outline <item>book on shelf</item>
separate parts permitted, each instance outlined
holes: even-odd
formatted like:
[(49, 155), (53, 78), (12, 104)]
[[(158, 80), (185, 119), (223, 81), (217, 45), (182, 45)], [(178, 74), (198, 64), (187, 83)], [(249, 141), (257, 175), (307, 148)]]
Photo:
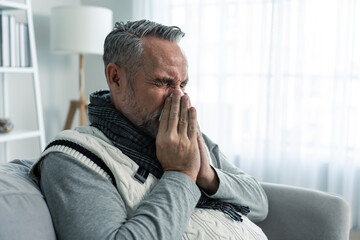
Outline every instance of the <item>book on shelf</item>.
[(19, 28), (20, 35), (19, 36), (20, 44), (19, 48), (20, 52), (20, 67), (26, 67), (30, 66), (30, 53), (29, 40), (28, 29), (28, 25), (24, 23), (20, 23)]
[(1, 14), (1, 51), (1, 66), (8, 67), (10, 66), (10, 28), (9, 15), (3, 14)]
[(15, 17), (10, 15), (9, 18), (9, 27), (10, 33), (9, 31), (10, 41), (10, 66), (14, 67), (18, 66), (16, 64), (16, 47), (17, 49), (16, 40), (16, 22)]
[(20, 66), (20, 23), (16, 22), (15, 25), (15, 36), (14, 40), (15, 44), (15, 66)]
[(0, 66), (5, 67), (27, 67), (31, 66), (30, 55), (29, 35), (28, 30), (28, 23), (17, 22), (15, 17), (11, 15), (5, 14), (0, 14), (0, 22), (1, 20), (0, 29), (0, 46)]

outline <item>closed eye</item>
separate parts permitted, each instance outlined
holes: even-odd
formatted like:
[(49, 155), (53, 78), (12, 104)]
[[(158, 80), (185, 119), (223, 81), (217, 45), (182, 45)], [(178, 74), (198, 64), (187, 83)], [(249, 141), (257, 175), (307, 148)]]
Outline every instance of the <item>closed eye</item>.
[(182, 89), (186, 89), (185, 88), (187, 85), (189, 81), (189, 80), (187, 77), (184, 81), (182, 81), (180, 86)]
[[(154, 81), (154, 85), (158, 87), (175, 88), (177, 87), (177, 81), (173, 79), (169, 78), (156, 78)], [(186, 86), (188, 82), (188, 78), (181, 82), (180, 87), (180, 88), (185, 89)]]
[(156, 78), (154, 82), (156, 86), (161, 87), (172, 87), (174, 85), (175, 81), (173, 79), (165, 78)]

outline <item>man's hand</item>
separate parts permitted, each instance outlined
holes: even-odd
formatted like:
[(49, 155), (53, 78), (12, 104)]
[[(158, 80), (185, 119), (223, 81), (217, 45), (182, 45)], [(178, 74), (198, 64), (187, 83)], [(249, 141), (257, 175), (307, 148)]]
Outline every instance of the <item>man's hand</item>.
[(160, 163), (164, 171), (178, 171), (188, 175), (195, 183), (197, 179), (200, 167), (200, 155), (197, 137), (197, 120), (195, 108), (191, 107), (189, 109), (189, 97), (185, 95), (181, 97), (179, 91), (176, 91), (173, 96), (166, 99), (160, 122), (158, 133), (156, 139), (156, 153)]
[(219, 179), (214, 169), (211, 167), (208, 152), (207, 152), (205, 143), (199, 128), (198, 129), (199, 134), (197, 139), (199, 147), (201, 161), (201, 165), (197, 179), (196, 184), (201, 188), (208, 194), (211, 195), (216, 193), (219, 187)]

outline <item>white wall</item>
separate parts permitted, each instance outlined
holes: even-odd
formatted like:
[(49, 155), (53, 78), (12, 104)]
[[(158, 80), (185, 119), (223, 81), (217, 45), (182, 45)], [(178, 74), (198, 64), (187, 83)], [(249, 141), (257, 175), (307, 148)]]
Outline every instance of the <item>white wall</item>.
[(47, 142), (63, 127), (69, 104), (69, 100), (77, 97), (78, 89), (78, 74), (77, 70), (78, 62), (76, 55), (61, 55), (53, 54), (50, 49), (50, 18), (51, 8), (59, 5), (80, 4), (80, 0), (75, 1), (71, 0), (55, 0), (51, 1), (41, 0), (32, 0), (33, 14), (35, 34), (37, 51), (40, 83), (42, 98), (45, 128)]
[[(75, 1), (71, 0), (57, 0), (53, 1), (39, 0), (33, 0), (33, 8), (35, 31), (39, 65), (42, 97), (47, 141), (49, 141), (63, 128), (67, 114), (70, 100), (78, 98), (78, 55), (58, 55), (51, 52), (49, 46), (50, 16), (51, 8), (60, 5), (76, 4), (100, 6), (108, 8), (112, 10), (114, 15), (114, 21), (123, 20), (128, 20), (132, 18), (132, 0), (126, 0), (124, 1), (110, 0), (101, 1), (97, 0), (79, 0)], [(94, 91), (107, 88), (103, 67), (102, 56), (98, 55), (85, 56), (85, 95), (87, 96)], [(78, 119), (75, 119), (73, 127), (78, 123)]]
[[(108, 89), (105, 78), (104, 67), (102, 59), (102, 56), (90, 55), (85, 55), (85, 77), (86, 81), (85, 90), (85, 94), (87, 95), (97, 90), (104, 89)], [(111, 9), (113, 12), (113, 19), (114, 23), (118, 21), (125, 21), (132, 20), (133, 5), (132, 0), (121, 0), (123, 1), (115, 0), (108, 0), (104, 1), (94, 0), (82, 0), (82, 5), (94, 5), (103, 7)]]
[[(33, 17), (39, 70), (41, 93), (45, 126), (46, 140), (47, 143), (51, 141), (57, 133), (63, 129), (68, 111), (70, 100), (78, 98), (78, 67), (79, 61), (77, 55), (60, 55), (52, 53), (50, 49), (50, 22), (51, 8), (57, 6), (78, 4), (100, 6), (108, 8), (113, 11), (114, 21), (123, 21), (132, 20), (133, 6), (133, 0), (105, 0), (101, 1), (97, 0), (32, 0)], [(32, 90), (30, 85), (22, 81), (14, 81), (8, 94), (15, 96), (12, 100), (17, 102), (12, 107), (11, 113), (16, 121), (15, 127), (33, 125), (35, 121), (31, 114), (34, 106), (27, 98)], [(85, 56), (85, 95), (87, 96), (92, 92), (101, 89), (107, 89), (107, 86), (104, 74), (104, 68), (102, 60), (102, 56)], [(8, 145), (10, 150), (9, 159), (32, 157), (39, 155), (38, 141), (28, 141), (12, 142)], [(73, 123), (73, 127), (79, 123), (78, 116), (76, 115)]]

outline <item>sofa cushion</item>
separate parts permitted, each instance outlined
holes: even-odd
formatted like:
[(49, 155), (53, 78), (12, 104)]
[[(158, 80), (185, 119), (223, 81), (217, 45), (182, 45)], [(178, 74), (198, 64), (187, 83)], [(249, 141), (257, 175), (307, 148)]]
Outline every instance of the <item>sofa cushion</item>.
[(19, 240), (24, 239), (42, 239), (47, 240), (56, 239), (51, 217), (45, 201), (37, 185), (29, 178), (28, 173), (32, 163), (30, 160), (15, 160), (9, 163), (4, 163), (0, 164), (0, 239), (15, 239)]

